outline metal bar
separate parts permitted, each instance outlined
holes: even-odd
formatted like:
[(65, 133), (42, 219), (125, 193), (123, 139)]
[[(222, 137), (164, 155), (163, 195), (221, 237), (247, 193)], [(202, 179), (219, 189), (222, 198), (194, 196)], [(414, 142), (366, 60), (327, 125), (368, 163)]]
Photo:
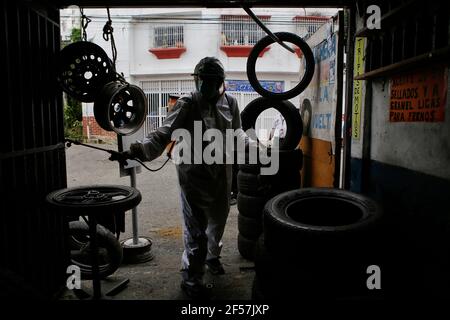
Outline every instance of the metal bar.
[[(386, 14), (382, 15), (380, 19), (380, 24), (384, 26), (389, 25), (398, 21), (399, 16), (407, 16), (408, 13), (417, 8), (417, 6), (420, 2), (417, 0), (410, 0), (396, 8), (391, 10), (388, 10)], [(369, 29), (366, 27), (364, 27), (357, 31), (356, 32), (356, 37), (363, 37), (367, 36), (371, 33), (376, 33), (380, 31), (376, 29)]]
[(20, 149), (26, 149), (25, 135), (26, 137), (26, 129), (24, 123), (24, 100), (22, 92), (24, 92), (23, 83), (24, 75), (26, 70), (23, 70), (22, 47), (22, 43), (21, 39), (22, 29), (20, 18), (20, 7), (16, 7), (16, 24), (17, 30), (15, 35), (17, 35), (17, 47), (18, 49), (16, 53), (17, 58), (16, 62), (17, 72), (18, 73), (17, 77), (18, 85), (14, 86), (13, 90), (17, 93), (18, 102), (17, 109), (20, 111), (14, 119), (16, 124), (19, 122), (20, 127), (21, 131), (20, 138), (21, 136), (21, 145)]
[(341, 169), (342, 141), (341, 134), (342, 136), (342, 112), (343, 82), (343, 76), (344, 43), (343, 45), (344, 37), (344, 15), (342, 10), (338, 12), (338, 35), (337, 58), (337, 67), (336, 71), (337, 85), (337, 103), (336, 107), (335, 130), (335, 161), (334, 180), (333, 184), (336, 189), (342, 186), (342, 182), (340, 181), (341, 173)]
[(44, 35), (45, 43), (43, 53), (43, 65), (40, 67), (48, 71), (44, 73), (44, 82), (45, 84), (44, 89), (41, 93), (45, 93), (45, 107), (47, 111), (47, 121), (48, 134), (46, 144), (48, 145), (53, 143), (53, 127), (54, 125), (52, 121), (52, 113), (50, 100), (50, 90), (49, 86), (54, 80), (50, 78), (49, 71), (48, 73), (49, 67), (49, 61), (50, 57), (49, 52), (49, 43), (48, 24), (47, 19), (44, 19)]
[(92, 265), (93, 281), (93, 300), (97, 300), (101, 298), (101, 286), (99, 272), (98, 250), (97, 239), (96, 228), (97, 230), (97, 223), (95, 215), (89, 215), (89, 229), (90, 239), (91, 251), (90, 249)]
[(119, 284), (115, 286), (104, 295), (109, 296), (114, 296), (116, 295), (123, 290), (124, 290), (130, 281), (129, 279), (123, 279)]
[[(33, 67), (33, 61), (32, 54), (28, 54), (28, 67), (29, 77), (28, 75), (29, 86), (27, 96), (31, 97), (30, 98), (31, 124), (32, 144), (33, 148), (36, 148), (36, 139), (35, 112), (34, 93), (33, 79), (35, 75), (35, 71)], [(28, 52), (33, 52), (32, 43), (32, 36), (31, 17), (30, 19), (31, 11), (27, 9), (27, 23), (28, 27), (27, 34), (28, 35), (27, 40), (27, 46)]]
[(353, 81), (355, 40), (355, 21), (356, 7), (352, 6), (349, 10), (349, 22), (347, 34), (347, 59), (346, 68), (347, 66), (346, 75), (346, 93), (345, 91), (346, 99), (344, 133), (343, 137), (344, 141), (343, 143), (344, 147), (344, 157), (343, 168), (342, 166), (344, 180), (343, 189), (350, 189), (351, 175), (351, 144), (352, 138), (351, 134), (353, 106), (352, 107), (353, 99)]
[(18, 151), (14, 151), (6, 153), (1, 153), (0, 156), (0, 160), (3, 160), (9, 158), (13, 158), (25, 156), (34, 154), (43, 153), (57, 149), (64, 149), (65, 147), (64, 143), (56, 143), (58, 144), (46, 146), (34, 148)]
[(290, 47), (284, 43), (274, 34), (262, 23), (254, 13), (250, 10), (248, 6), (244, 5), (242, 6), (244, 10), (267, 34), (270, 38), (279, 44), (284, 48), (290, 52), (295, 54), (295, 50)]
[[(138, 215), (137, 206), (132, 209), (132, 224), (133, 240), (133, 244), (136, 245), (139, 243), (138, 230)], [(130, 168), (130, 177), (131, 187), (136, 188), (136, 171), (135, 167), (131, 167), (133, 168)]]
[(450, 46), (426, 53), (395, 63), (370, 71), (358, 76), (354, 77), (354, 80), (365, 80), (377, 77), (381, 77), (392, 74), (392, 73), (402, 71), (413, 67), (422, 65), (425, 63), (429, 63), (437, 61), (444, 61), (450, 57)]
[[(37, 96), (38, 102), (40, 109), (40, 119), (41, 139), (41, 143), (44, 147), (46, 145), (45, 134), (44, 125), (45, 127), (44, 116), (44, 106), (43, 97), (38, 93), (43, 91), (41, 86), (44, 81), (43, 77), (42, 72), (39, 72), (39, 75), (37, 84), (38, 90), (37, 89), (38, 94)], [(37, 14), (35, 19), (37, 44), (36, 51), (36, 61), (40, 66), (41, 62), (42, 46), (41, 31), (42, 27), (39, 14), (38, 16)]]
[[(10, 55), (11, 50), (9, 40), (9, 19), (7, 4), (6, 2), (2, 2), (3, 6), (3, 17), (4, 21), (3, 30), (2, 29), (5, 42), (5, 56), (4, 56), (6, 64), (5, 66), (6, 76), (5, 78), (7, 79), (6, 84), (8, 92), (11, 93), (12, 91), (12, 74), (11, 69), (13, 64), (12, 63)], [(7, 94), (6, 96), (7, 102), (5, 107), (9, 109), (8, 110), (9, 119), (7, 119), (8, 124), (10, 127), (9, 133), (4, 138), (10, 140), (10, 146), (5, 150), (14, 150), (15, 141), (15, 135), (10, 133), (14, 133), (14, 129), (13, 106), (12, 98), (11, 94)]]

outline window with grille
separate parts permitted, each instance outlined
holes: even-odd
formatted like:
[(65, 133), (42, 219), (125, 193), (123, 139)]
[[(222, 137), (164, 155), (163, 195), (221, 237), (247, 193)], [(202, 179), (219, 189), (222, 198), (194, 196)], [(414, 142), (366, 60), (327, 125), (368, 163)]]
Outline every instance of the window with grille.
[(325, 23), (329, 20), (329, 17), (313, 16), (298, 16), (294, 18), (294, 20), (296, 27), (297, 34), (301, 37), (305, 39), (310, 37), (313, 34)]
[(174, 94), (180, 96), (185, 95), (195, 90), (195, 85), (194, 80), (154, 80), (152, 81), (141, 81), (140, 86), (143, 90), (146, 96), (148, 105), (148, 112), (146, 120), (144, 124), (144, 138), (149, 133), (153, 131), (161, 125), (167, 114), (167, 104), (169, 99), (169, 95)]
[[(226, 46), (250, 46), (255, 45), (257, 41), (266, 35), (264, 31), (248, 16), (225, 15), (221, 17), (221, 45)], [(270, 20), (270, 16), (260, 16), (258, 17), (261, 21), (266, 22)]]
[(184, 47), (184, 25), (169, 25), (167, 26), (155, 26), (153, 29), (153, 48), (179, 48)]

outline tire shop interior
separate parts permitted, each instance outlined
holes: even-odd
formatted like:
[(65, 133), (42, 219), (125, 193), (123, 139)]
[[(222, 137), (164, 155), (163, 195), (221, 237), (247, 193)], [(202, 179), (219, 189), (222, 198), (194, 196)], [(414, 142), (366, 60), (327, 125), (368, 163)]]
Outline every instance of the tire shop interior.
[[(0, 297), (21, 297), (39, 299), (67, 299), (67, 267), (71, 265), (68, 214), (76, 214), (81, 206), (69, 204), (59, 211), (57, 201), (67, 186), (66, 141), (64, 136), (63, 93), (59, 80), (60, 30), (60, 9), (74, 4), (84, 8), (167, 7), (199, 7), (222, 8), (246, 6), (251, 9), (275, 6), (290, 8), (316, 7), (341, 8), (332, 23), (337, 31), (324, 42), (333, 41), (335, 60), (333, 60), (335, 102), (328, 118), (313, 118), (321, 124), (330, 122), (328, 137), (299, 134), (298, 125), (306, 132), (305, 116), (317, 113), (319, 101), (306, 99), (314, 81), (320, 81), (313, 74), (330, 55), (318, 48), (323, 38), (300, 48), (304, 55), (304, 88), (301, 113), (282, 95), (269, 103), (265, 96), (250, 103), (241, 114), (243, 128), (252, 128), (257, 117), (265, 108), (274, 107), (285, 117), (289, 133), (283, 143), (288, 150), (280, 150), (280, 178), (268, 182), (257, 175), (252, 166), (241, 166), (238, 176), (239, 189), (238, 200), (239, 250), (244, 257), (229, 260), (243, 272), (235, 274), (230, 285), (217, 294), (218, 299), (290, 299), (294, 297), (339, 299), (386, 300), (402, 297), (432, 297), (444, 299), (450, 297), (450, 106), (448, 99), (448, 73), (450, 27), (448, 2), (401, 1), (293, 0), (206, 1), (184, 0), (177, 1), (141, 0), (119, 1), (18, 0), (2, 2), (1, 27), (1, 69), (5, 74), (2, 135), (0, 162), (1, 207), (0, 232)], [(140, 288), (140, 295), (130, 292), (134, 280), (109, 283), (102, 283), (102, 291), (111, 290), (117, 299), (163, 299), (171, 296)], [(123, 191), (131, 199), (117, 206), (122, 211), (130, 210), (141, 201), (141, 195), (128, 187), (119, 190), (106, 188), (88, 194), (92, 197)], [(261, 50), (277, 40), (267, 36), (265, 41), (254, 46)], [(141, 265), (126, 272), (140, 274), (146, 272), (145, 266)], [(77, 232), (86, 235), (93, 229), (79, 224)], [(295, 42), (294, 38), (277, 32), (280, 41)], [(93, 295), (98, 298), (99, 279), (93, 280)], [(91, 223), (97, 208), (86, 208)], [(140, 95), (140, 88), (127, 91), (134, 97)], [(104, 271), (101, 267), (89, 269), (98, 276)], [(268, 91), (255, 85), (255, 90), (263, 96)], [(254, 64), (260, 52), (250, 52)], [(114, 92), (123, 89), (119, 86), (106, 88)], [(165, 267), (146, 264), (148, 269)], [(228, 255), (240, 256), (236, 249)], [(110, 120), (99, 125), (112, 126)], [(176, 294), (172, 299), (184, 299)], [(214, 289), (221, 291), (219, 282)]]

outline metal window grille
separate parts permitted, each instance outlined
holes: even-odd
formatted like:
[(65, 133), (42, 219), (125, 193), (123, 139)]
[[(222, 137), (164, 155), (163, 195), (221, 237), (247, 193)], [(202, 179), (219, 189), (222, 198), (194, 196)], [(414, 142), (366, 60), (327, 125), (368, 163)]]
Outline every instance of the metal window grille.
[[(248, 16), (226, 15), (221, 17), (221, 45), (232, 46), (238, 46), (255, 45), (259, 39), (265, 36), (264, 31), (252, 20)], [(266, 16), (260, 16), (259, 19), (264, 22), (270, 21), (270, 17)]]
[(167, 26), (153, 26), (153, 48), (165, 48), (184, 47), (184, 25), (176, 25), (174, 26), (171, 25)]
[[(144, 127), (143, 137), (146, 136), (160, 126), (161, 126), (167, 114), (167, 104), (170, 94), (175, 94), (182, 96), (187, 94), (195, 90), (195, 84), (193, 80), (167, 80), (163, 81), (159, 80), (153, 81), (142, 81), (140, 85), (146, 95), (148, 103), (148, 112)], [(273, 121), (278, 113), (275, 109), (270, 109), (263, 112), (257, 119), (255, 126), (257, 133), (261, 140), (267, 140), (270, 131), (273, 125)], [(259, 93), (253, 92), (227, 91), (227, 93), (235, 97), (237, 100), (240, 111), (242, 111), (248, 103), (259, 97)]]
[(158, 80), (153, 81), (142, 81), (140, 85), (146, 95), (148, 103), (148, 112), (146, 120), (144, 124), (144, 137), (157, 128), (161, 126), (167, 114), (167, 107), (166, 109), (170, 94), (174, 94), (182, 96), (187, 94), (195, 89), (195, 84), (193, 80), (168, 80), (164, 81)]
[(313, 34), (325, 23), (329, 20), (329, 17), (311, 16), (298, 16), (294, 18), (294, 21), (297, 34), (303, 38), (308, 38)]

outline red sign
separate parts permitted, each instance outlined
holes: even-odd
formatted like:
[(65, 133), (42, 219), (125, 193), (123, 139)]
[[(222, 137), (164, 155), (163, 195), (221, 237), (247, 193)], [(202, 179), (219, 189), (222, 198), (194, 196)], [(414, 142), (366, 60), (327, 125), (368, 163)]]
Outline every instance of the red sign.
[(392, 77), (390, 81), (390, 105), (389, 122), (440, 122), (444, 121), (446, 103), (448, 86), (448, 68), (444, 65), (440, 65)]

